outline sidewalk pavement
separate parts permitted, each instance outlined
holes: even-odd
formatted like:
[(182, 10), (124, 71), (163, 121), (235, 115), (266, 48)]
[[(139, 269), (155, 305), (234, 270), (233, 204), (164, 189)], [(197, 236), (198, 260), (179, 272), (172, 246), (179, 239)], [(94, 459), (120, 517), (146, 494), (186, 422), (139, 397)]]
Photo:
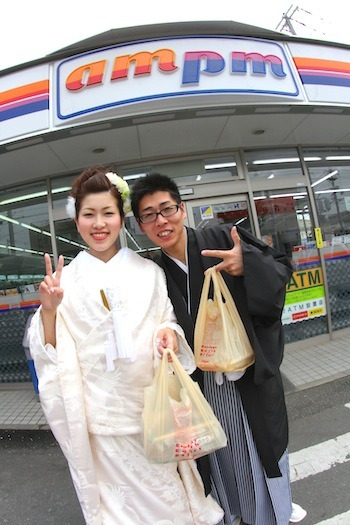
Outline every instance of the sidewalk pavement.
[[(350, 375), (350, 335), (342, 337), (337, 337), (325, 343), (314, 344), (310, 341), (305, 340), (305, 348), (294, 350), (287, 346), (281, 369), (286, 394), (319, 385), (345, 376)], [(32, 383), (5, 383), (0, 385), (0, 429), (13, 430), (48, 430), (48, 426), (40, 405), (38, 397), (35, 393)]]

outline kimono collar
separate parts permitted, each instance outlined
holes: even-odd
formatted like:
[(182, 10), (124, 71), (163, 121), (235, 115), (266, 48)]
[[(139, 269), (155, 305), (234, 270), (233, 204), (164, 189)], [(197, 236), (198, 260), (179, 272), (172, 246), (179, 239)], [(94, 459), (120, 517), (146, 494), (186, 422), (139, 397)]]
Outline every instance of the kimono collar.
[(104, 269), (108, 266), (112, 266), (118, 261), (128, 255), (129, 248), (121, 248), (109, 261), (105, 262), (91, 254), (88, 250), (84, 250), (79, 253), (77, 257), (79, 257), (79, 264), (86, 264), (99, 266), (103, 265)]
[(188, 274), (188, 250), (187, 245), (188, 247), (187, 236), (187, 231), (185, 227), (184, 226), (185, 240), (185, 264), (177, 258), (173, 257), (167, 253), (163, 250), (162, 250), (165, 255), (175, 263), (187, 274)]

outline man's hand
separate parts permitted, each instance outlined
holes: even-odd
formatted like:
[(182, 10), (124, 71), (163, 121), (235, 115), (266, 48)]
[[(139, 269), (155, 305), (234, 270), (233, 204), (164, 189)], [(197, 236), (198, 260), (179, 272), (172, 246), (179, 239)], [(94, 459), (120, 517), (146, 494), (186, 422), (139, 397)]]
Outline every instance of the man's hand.
[(215, 266), (215, 271), (221, 271), (223, 270), (233, 276), (243, 276), (244, 274), (243, 258), (242, 253), (241, 241), (237, 231), (237, 228), (234, 226), (231, 231), (231, 237), (234, 243), (233, 249), (227, 250), (202, 250), (201, 254), (205, 256), (215, 257), (223, 259), (222, 262)]

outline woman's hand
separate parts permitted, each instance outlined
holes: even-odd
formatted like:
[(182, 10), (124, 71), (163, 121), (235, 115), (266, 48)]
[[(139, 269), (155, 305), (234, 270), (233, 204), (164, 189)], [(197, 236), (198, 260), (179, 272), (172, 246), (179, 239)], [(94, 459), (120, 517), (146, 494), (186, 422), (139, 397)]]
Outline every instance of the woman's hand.
[[(156, 340), (157, 344), (157, 348), (158, 352), (162, 355), (165, 348), (169, 348), (173, 350), (175, 354), (178, 352), (178, 347), (177, 336), (175, 331), (169, 328), (165, 328), (158, 331)], [(169, 355), (169, 361), (171, 361), (171, 357)]]
[(57, 308), (62, 301), (63, 297), (63, 290), (60, 286), (60, 281), (63, 267), (64, 263), (64, 259), (61, 254), (59, 258), (55, 276), (53, 274), (52, 266), (49, 254), (46, 253), (44, 256), (46, 273), (44, 280), (40, 284), (39, 288), (40, 300), (42, 305), (42, 309), (46, 312), (56, 312)]

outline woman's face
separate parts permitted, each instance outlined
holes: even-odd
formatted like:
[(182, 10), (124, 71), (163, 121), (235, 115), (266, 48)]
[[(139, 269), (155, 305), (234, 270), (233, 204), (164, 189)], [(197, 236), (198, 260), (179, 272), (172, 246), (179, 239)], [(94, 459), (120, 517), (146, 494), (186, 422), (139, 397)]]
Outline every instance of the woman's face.
[(77, 229), (83, 239), (89, 247), (91, 254), (105, 262), (111, 259), (118, 252), (116, 243), (122, 226), (122, 220), (120, 215), (115, 197), (109, 192), (102, 192), (100, 193), (94, 193), (86, 195), (81, 202), (79, 214), (76, 220)]

